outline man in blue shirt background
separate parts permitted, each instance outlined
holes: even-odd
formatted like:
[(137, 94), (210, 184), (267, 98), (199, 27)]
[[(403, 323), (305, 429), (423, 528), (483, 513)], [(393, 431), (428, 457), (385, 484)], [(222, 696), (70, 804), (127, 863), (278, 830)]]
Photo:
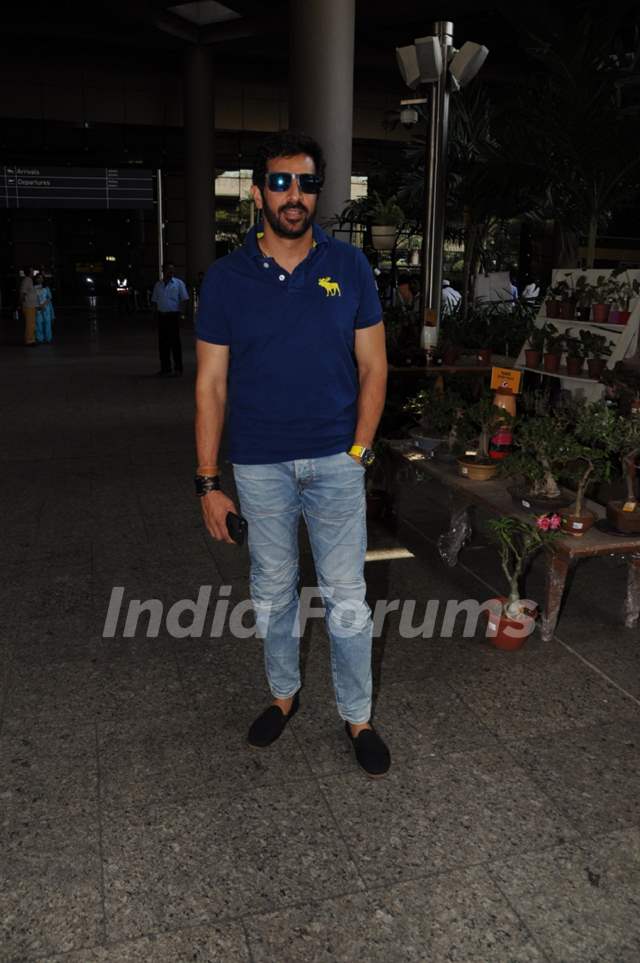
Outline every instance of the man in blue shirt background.
[(250, 231), (243, 247), (212, 264), (202, 283), (197, 324), (196, 437), (198, 460), (196, 484), (207, 529), (215, 539), (231, 542), (225, 519), (235, 504), (220, 488), (218, 458), (225, 411), (228, 407), (228, 451), (243, 514), (248, 522), (252, 598), (258, 631), (264, 642), (265, 669), (274, 702), (250, 726), (248, 741), (253, 748), (265, 748), (276, 740), (299, 707), (299, 664), (298, 529), (301, 515), (307, 526), (331, 647), (331, 664), (337, 706), (360, 765), (370, 777), (382, 776), (390, 766), (389, 750), (371, 724), (371, 613), (365, 599), (364, 565), (366, 549), (365, 469), (373, 459), (371, 447), (384, 405), (387, 369), (382, 311), (370, 266), (360, 250), (326, 235), (313, 221), (326, 164), (319, 144), (302, 134), (285, 130), (266, 139), (253, 169), (253, 200), (263, 214), (263, 225)]
[(160, 362), (161, 368), (157, 375), (167, 377), (174, 373), (179, 376), (183, 373), (182, 352), (179, 328), (182, 306), (190, 299), (184, 282), (175, 276), (174, 265), (169, 263), (163, 266), (163, 279), (155, 283), (150, 301), (156, 306)]

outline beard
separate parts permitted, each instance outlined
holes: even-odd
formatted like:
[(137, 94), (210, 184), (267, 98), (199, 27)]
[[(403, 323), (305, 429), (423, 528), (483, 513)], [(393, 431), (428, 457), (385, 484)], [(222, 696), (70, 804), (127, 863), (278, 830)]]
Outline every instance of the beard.
[[(276, 235), (283, 238), (294, 239), (301, 237), (307, 232), (313, 221), (314, 214), (310, 212), (302, 203), (293, 203), (286, 204), (276, 210), (272, 209), (263, 194), (263, 210), (265, 218)], [(299, 219), (289, 222), (286, 216), (288, 212), (296, 212), (300, 215)]]

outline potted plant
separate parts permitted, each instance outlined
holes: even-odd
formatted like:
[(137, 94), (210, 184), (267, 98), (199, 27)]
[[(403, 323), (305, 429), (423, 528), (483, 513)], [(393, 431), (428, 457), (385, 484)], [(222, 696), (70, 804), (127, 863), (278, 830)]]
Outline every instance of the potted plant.
[(565, 336), (554, 325), (547, 323), (543, 329), (545, 337), (544, 345), (543, 366), (545, 371), (551, 373), (555, 373), (559, 370), (562, 353), (564, 349)]
[(476, 449), (474, 454), (466, 454), (458, 459), (459, 470), (462, 475), (478, 481), (492, 479), (498, 470), (500, 464), (490, 457), (489, 449), (490, 439), (496, 432), (512, 422), (511, 416), (502, 409), (496, 406), (491, 395), (487, 395), (479, 400), (464, 412), (464, 422), (462, 429), (466, 438), (476, 438)]
[(465, 348), (474, 354), (475, 359), (478, 364), (487, 365), (491, 364), (490, 329), (489, 312), (480, 305), (475, 305), (468, 314), (466, 320), (461, 328)]
[(566, 273), (565, 278), (557, 282), (553, 289), (553, 294), (557, 304), (557, 317), (563, 319), (573, 319), (575, 307), (575, 294), (571, 279), (571, 273)]
[(515, 438), (515, 449), (505, 463), (505, 470), (509, 475), (522, 477), (523, 483), (512, 486), (509, 490), (515, 503), (528, 511), (547, 512), (557, 509), (568, 503), (572, 498), (561, 491), (557, 478), (560, 472), (579, 456), (581, 449), (574, 437), (568, 412), (563, 409), (557, 409), (548, 414), (536, 414), (525, 418), (519, 422)]
[(616, 434), (616, 422), (618, 417), (612, 409), (601, 402), (589, 404), (583, 403), (577, 406), (574, 436), (580, 447), (572, 471), (576, 485), (575, 499), (572, 505), (561, 512), (563, 530), (574, 536), (581, 536), (593, 526), (596, 517), (584, 508), (584, 501), (588, 484), (597, 481), (605, 481), (609, 479), (611, 466), (610, 455), (612, 440)]
[(585, 345), (582, 337), (573, 335), (573, 329), (569, 328), (566, 333), (566, 361), (567, 375), (570, 377), (579, 377), (582, 373), (586, 356)]
[(588, 330), (580, 330), (580, 337), (584, 346), (584, 350), (587, 360), (587, 366), (590, 379), (599, 380), (606, 366), (606, 358), (611, 356), (614, 342), (601, 335), (595, 333)]
[(526, 565), (541, 548), (550, 546), (558, 534), (561, 522), (559, 514), (542, 515), (531, 522), (508, 515), (488, 521), (488, 526), (494, 539), (498, 544), (502, 569), (508, 585), (509, 596), (496, 599), (495, 611), (488, 617), (487, 636), (494, 646), (508, 650), (519, 649), (534, 628), (537, 607), (528, 600), (523, 600), (520, 595), (520, 585)]
[(615, 280), (610, 277), (599, 275), (593, 287), (593, 301), (592, 310), (594, 323), (607, 323), (612, 299), (615, 298), (617, 286)]
[(528, 347), (525, 347), (525, 365), (530, 368), (538, 368), (540, 365), (545, 344), (546, 333), (543, 327), (534, 326), (527, 340)]
[(454, 452), (459, 446), (459, 426), (464, 413), (464, 403), (458, 394), (448, 391), (444, 393), (422, 389), (416, 395), (405, 402), (402, 410), (414, 416), (418, 424), (408, 432), (422, 450), (437, 452), (437, 457), (441, 457), (443, 452), (445, 458), (454, 456)]
[(590, 322), (591, 314), (591, 308), (593, 293), (593, 287), (588, 281), (586, 275), (582, 274), (575, 280), (575, 296), (576, 300), (575, 309), (575, 316), (576, 320), (586, 323)]
[(395, 245), (398, 229), (406, 219), (404, 213), (398, 204), (395, 195), (383, 200), (377, 192), (373, 192), (369, 218), (371, 226), (371, 237), (373, 247), (379, 251), (391, 251)]
[(640, 295), (640, 285), (637, 279), (630, 280), (626, 271), (625, 277), (617, 281), (616, 290), (612, 306), (609, 313), (609, 323), (625, 325), (628, 321), (630, 316), (630, 301)]
[(626, 501), (610, 500), (606, 506), (607, 521), (619, 532), (630, 535), (640, 533), (640, 511), (638, 507), (637, 484), (637, 460), (640, 454), (640, 417), (637, 415), (629, 417), (618, 415), (615, 432), (612, 433), (612, 447), (620, 459), (626, 486)]

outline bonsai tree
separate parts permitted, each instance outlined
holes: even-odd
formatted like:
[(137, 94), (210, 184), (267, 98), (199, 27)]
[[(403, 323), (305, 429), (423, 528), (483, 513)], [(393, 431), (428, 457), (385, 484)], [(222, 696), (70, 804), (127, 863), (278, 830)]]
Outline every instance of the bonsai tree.
[(492, 395), (487, 395), (479, 400), (464, 412), (463, 428), (465, 440), (476, 439), (477, 454), (473, 460), (477, 463), (492, 464), (489, 454), (489, 445), (491, 438), (499, 429), (511, 424), (513, 420), (507, 412), (494, 404)]
[(581, 517), (584, 513), (584, 500), (588, 485), (595, 480), (606, 481), (610, 478), (611, 463), (610, 458), (613, 440), (616, 435), (616, 424), (618, 417), (613, 410), (601, 402), (596, 402), (591, 404), (579, 403), (576, 409), (574, 436), (580, 447), (573, 473), (573, 477), (576, 484), (576, 499), (569, 513)]
[(627, 503), (637, 503), (637, 486), (636, 482), (637, 468), (636, 462), (640, 454), (640, 419), (636, 414), (628, 418), (618, 415), (614, 432), (612, 434), (613, 439), (612, 446), (620, 458), (626, 485)]
[(512, 516), (505, 516), (487, 521), (492, 536), (498, 545), (502, 569), (509, 588), (509, 593), (503, 607), (504, 615), (509, 618), (516, 619), (523, 613), (524, 608), (520, 595), (520, 584), (526, 565), (539, 550), (550, 545), (557, 536), (562, 521), (558, 514), (538, 516), (533, 522)]
[(402, 409), (412, 415), (417, 421), (418, 427), (429, 436), (444, 438), (449, 451), (453, 452), (459, 440), (459, 426), (464, 414), (464, 405), (460, 396), (453, 392), (441, 393), (422, 389), (413, 397), (408, 399)]
[(515, 439), (516, 449), (505, 462), (505, 469), (511, 475), (522, 475), (527, 483), (529, 492), (532, 497), (548, 499), (557, 499), (561, 494), (557, 479), (561, 470), (580, 455), (580, 447), (572, 434), (569, 416), (562, 410), (545, 415), (531, 417), (519, 423), (518, 429)]

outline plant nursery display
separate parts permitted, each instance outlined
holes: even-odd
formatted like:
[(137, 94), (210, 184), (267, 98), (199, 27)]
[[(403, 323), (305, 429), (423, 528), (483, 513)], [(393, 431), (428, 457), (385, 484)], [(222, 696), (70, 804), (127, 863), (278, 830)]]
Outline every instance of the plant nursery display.
[(490, 458), (489, 445), (491, 437), (499, 430), (512, 422), (511, 416), (501, 408), (495, 406), (492, 395), (487, 395), (468, 408), (464, 411), (463, 426), (463, 433), (465, 438), (475, 438), (476, 452), (471, 455), (466, 454), (457, 460), (461, 474), (475, 480), (487, 480), (493, 477), (498, 471), (499, 463)]
[(626, 534), (640, 533), (640, 511), (638, 503), (637, 482), (637, 461), (640, 454), (640, 415), (633, 414), (628, 417), (618, 416), (610, 447), (620, 459), (626, 486), (626, 501), (611, 500), (606, 504), (606, 518), (616, 531)]
[(530, 521), (511, 516), (504, 516), (487, 522), (492, 537), (498, 545), (502, 570), (508, 586), (508, 595), (495, 600), (500, 603), (499, 612), (488, 616), (487, 636), (493, 644), (500, 648), (513, 650), (521, 647), (528, 635), (533, 631), (537, 606), (528, 600), (523, 600), (520, 595), (521, 581), (527, 564), (540, 549), (550, 547), (560, 528), (561, 520), (559, 514), (541, 515)]

